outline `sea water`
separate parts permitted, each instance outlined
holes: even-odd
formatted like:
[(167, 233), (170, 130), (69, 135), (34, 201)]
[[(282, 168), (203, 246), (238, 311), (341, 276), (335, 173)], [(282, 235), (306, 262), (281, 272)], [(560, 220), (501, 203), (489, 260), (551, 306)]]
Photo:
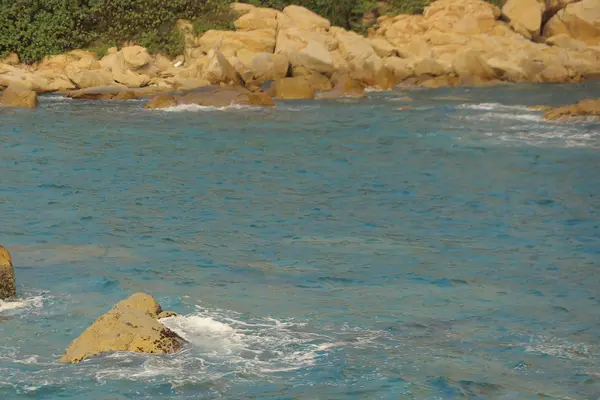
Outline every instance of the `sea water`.
[[(600, 84), (563, 86), (513, 85), (482, 89), (454, 89), (371, 92), (366, 99), (281, 102), (274, 108), (224, 108), (178, 107), (164, 111), (146, 111), (142, 101), (112, 102), (75, 101), (59, 96), (43, 97), (37, 111), (3, 109), (0, 114), (0, 242), (13, 253), (19, 298), (0, 304), (0, 398), (5, 399), (456, 399), (599, 399), (600, 391), (600, 123), (545, 123), (540, 112), (527, 107), (538, 104), (565, 104), (600, 95)], [(56, 362), (70, 342), (117, 302), (140, 290), (154, 295), (165, 309), (183, 314), (162, 322), (189, 341), (181, 353), (164, 356), (117, 353), (68, 366)]]

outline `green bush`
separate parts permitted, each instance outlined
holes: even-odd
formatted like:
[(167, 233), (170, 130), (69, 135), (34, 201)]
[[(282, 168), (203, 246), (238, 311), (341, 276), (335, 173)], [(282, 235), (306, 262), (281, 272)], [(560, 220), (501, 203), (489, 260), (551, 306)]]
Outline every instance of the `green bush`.
[(15, 51), (24, 62), (32, 62), (40, 59), (47, 55), (62, 53), (77, 48), (84, 48), (99, 43), (118, 43), (126, 41), (135, 41), (146, 46), (152, 51), (174, 55), (183, 53), (183, 36), (174, 29), (177, 19), (187, 19), (194, 20), (201, 16), (218, 15), (226, 15), (229, 11), (232, 0), (0, 0), (0, 56)]
[(220, 8), (198, 15), (193, 21), (194, 34), (198, 35), (204, 33), (209, 30), (213, 29), (218, 30), (234, 30), (235, 28), (234, 24), (236, 17), (233, 13), (230, 8), (224, 9)]

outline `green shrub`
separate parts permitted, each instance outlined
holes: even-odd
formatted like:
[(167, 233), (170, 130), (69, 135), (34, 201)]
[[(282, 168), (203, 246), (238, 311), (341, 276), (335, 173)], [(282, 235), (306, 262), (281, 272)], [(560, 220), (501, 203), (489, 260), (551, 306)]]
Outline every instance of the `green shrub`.
[(197, 16), (193, 21), (194, 34), (198, 35), (212, 29), (217, 30), (231, 30), (235, 29), (234, 24), (236, 17), (229, 8), (225, 9), (217, 9)]
[[(93, 43), (120, 43), (126, 41), (134, 41), (147, 46), (152, 51), (174, 55), (183, 53), (183, 37), (174, 29), (177, 19), (186, 19), (195, 20), (202, 16), (226, 15), (229, 11), (232, 0), (0, 0), (0, 56), (14, 51), (26, 62), (32, 62), (40, 59), (47, 55), (61, 53), (77, 48), (97, 46)], [(220, 20), (218, 27), (231, 27)], [(229, 23), (233, 20), (231, 16)]]

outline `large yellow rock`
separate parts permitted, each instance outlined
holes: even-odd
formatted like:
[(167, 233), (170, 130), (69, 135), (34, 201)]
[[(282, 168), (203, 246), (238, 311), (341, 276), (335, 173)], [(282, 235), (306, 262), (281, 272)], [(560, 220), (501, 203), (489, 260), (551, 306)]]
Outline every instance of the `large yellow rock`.
[(280, 29), (277, 38), (277, 44), (274, 53), (286, 56), (293, 68), (302, 68), (308, 71), (314, 71), (329, 74), (334, 71), (334, 61), (330, 50), (336, 47), (336, 45), (331, 37), (317, 32), (311, 32), (296, 28)]
[(315, 90), (311, 85), (309, 79), (306, 77), (293, 77), (289, 78), (278, 79), (274, 84), (274, 97), (282, 99), (313, 99), (315, 96)]
[(226, 56), (235, 56), (238, 51), (244, 49), (256, 52), (267, 52), (271, 53), (274, 51), (276, 42), (276, 30), (266, 28), (247, 31), (240, 31), (236, 32), (215, 30), (209, 30), (197, 40), (197, 47), (202, 51), (206, 53), (217, 48)]
[(472, 34), (485, 33), (491, 30), (502, 13), (499, 8), (491, 4), (481, 0), (439, 0), (434, 2), (424, 10), (424, 17), (430, 29), (434, 28), (443, 32), (452, 32), (462, 34)]
[(92, 357), (111, 352), (124, 351), (159, 354), (168, 354), (178, 352), (185, 342), (182, 338), (159, 322), (158, 318), (162, 311), (160, 305), (152, 296), (142, 293), (138, 293), (118, 303), (109, 311), (100, 317), (76, 339), (73, 341), (59, 361), (67, 363), (76, 363)]
[(144, 67), (149, 64), (152, 60), (152, 58), (148, 52), (144, 47), (139, 46), (132, 46), (124, 47), (121, 51), (126, 67), (131, 70), (134, 71)]
[(3, 300), (16, 295), (15, 283), (14, 270), (11, 256), (9, 252), (2, 246), (0, 246), (0, 299)]
[(542, 22), (542, 15), (545, 9), (545, 5), (536, 0), (508, 0), (502, 9), (502, 13), (510, 22), (511, 26), (515, 27), (517, 31), (524, 29), (528, 38), (539, 35)]
[(585, 42), (590, 45), (600, 45), (600, 0), (584, 0), (570, 4), (556, 13), (544, 26), (543, 33), (544, 37), (550, 37), (561, 34), (567, 34), (574, 38)]
[(278, 30), (278, 23), (277, 19), (279, 12), (273, 9), (267, 8), (252, 8), (233, 23), (238, 30), (247, 31), (261, 29), (269, 29)]
[(0, 104), (4, 106), (24, 108), (36, 108), (38, 104), (38, 98), (36, 92), (16, 85), (10, 85), (2, 94), (0, 100)]
[(384, 60), (384, 66), (392, 71), (393, 71), (397, 81), (401, 81), (410, 77), (414, 75), (414, 71), (411, 60), (409, 60), (397, 57), (389, 57)]
[(303, 7), (295, 5), (290, 5), (284, 8), (283, 13), (286, 18), (280, 18), (280, 28), (287, 28), (291, 25), (300, 28), (308, 30), (326, 30), (331, 27), (331, 23), (326, 19)]
[(485, 80), (497, 79), (497, 75), (493, 69), (482, 56), (480, 52), (469, 49), (459, 54), (455, 59), (453, 65), (454, 70), (459, 77), (463, 80), (470, 80), (476, 77)]
[(256, 53), (242, 50), (237, 53), (237, 59), (251, 71), (252, 75), (252, 80), (258, 83), (263, 83), (267, 81), (280, 79), (285, 77), (287, 75), (289, 67), (289, 62), (286, 56), (282, 54), (260, 53)]

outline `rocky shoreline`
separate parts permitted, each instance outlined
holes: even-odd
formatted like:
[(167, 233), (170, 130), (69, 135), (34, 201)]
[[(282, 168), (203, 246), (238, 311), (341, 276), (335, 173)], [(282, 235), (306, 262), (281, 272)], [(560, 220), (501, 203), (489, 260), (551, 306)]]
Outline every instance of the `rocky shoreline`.
[(185, 53), (175, 59), (150, 54), (145, 48), (136, 45), (110, 49), (102, 59), (90, 51), (80, 50), (49, 57), (33, 65), (20, 64), (17, 55), (12, 55), (0, 62), (0, 88), (7, 88), (0, 101), (4, 106), (37, 107), (36, 94), (61, 93), (76, 99), (109, 100), (149, 98), (148, 108), (181, 104), (219, 105), (228, 104), (274, 105), (273, 99), (303, 99), (363, 96), (365, 87), (388, 91), (399, 85), (428, 87), (479, 86), (518, 82), (553, 83), (579, 82), (600, 78), (600, 0), (509, 0), (502, 9), (480, 0), (437, 0), (427, 7), (423, 15), (382, 16), (366, 37), (331, 25), (329, 21), (302, 7), (291, 5), (281, 11), (238, 3), (234, 4), (234, 10), (239, 17), (235, 22), (236, 31), (210, 30), (201, 35), (195, 36), (190, 22), (181, 20), (176, 26), (185, 34)]

